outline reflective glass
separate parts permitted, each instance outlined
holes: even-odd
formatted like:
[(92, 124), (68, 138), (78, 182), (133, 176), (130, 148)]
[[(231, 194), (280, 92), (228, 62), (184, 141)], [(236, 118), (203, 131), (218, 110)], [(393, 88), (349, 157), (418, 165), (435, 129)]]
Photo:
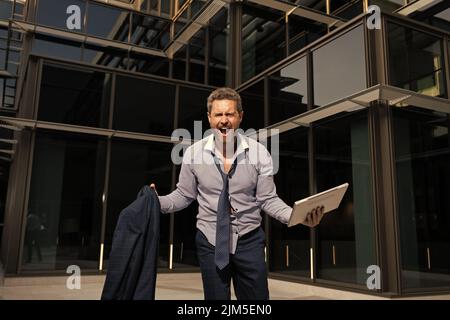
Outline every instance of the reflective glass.
[(264, 127), (265, 122), (264, 101), (264, 80), (260, 80), (260, 81), (248, 88), (240, 92), (244, 114), (243, 119), (241, 123), (241, 129), (246, 130), (251, 129), (258, 130)]
[(286, 39), (284, 13), (259, 6), (243, 5), (242, 28), (241, 34), (242, 36), (242, 83), (276, 63), (286, 56)]
[[(274, 176), (277, 189), (277, 193), (283, 201), (292, 206), (294, 202), (303, 198), (309, 196), (308, 151), (308, 129), (304, 127), (281, 133), (279, 137), (279, 168), (278, 173)], [(279, 272), (287, 275), (309, 277), (310, 275), (310, 229), (302, 225), (298, 225), (290, 228), (274, 219), (270, 219), (271, 223), (270, 236), (270, 263), (269, 267), (271, 272)]]
[(448, 115), (417, 108), (411, 106), (393, 109), (394, 125), (394, 136), (397, 194), (400, 235), (400, 242), (402, 277), (402, 287), (409, 289), (431, 287), (450, 287), (450, 198), (447, 193), (450, 188), (450, 146), (449, 131), (450, 123)]
[(84, 32), (85, 28), (84, 25), (85, 5), (85, 1), (75, 0), (38, 0), (36, 14), (36, 20), (37, 24), (59, 28), (74, 32)]
[(269, 125), (276, 123), (307, 111), (307, 69), (306, 58), (302, 58), (269, 76), (269, 84), (270, 88), (269, 93)]
[[(138, 193), (143, 186), (151, 183), (155, 183), (159, 194), (167, 194), (171, 191), (172, 169), (171, 152), (172, 144), (168, 144), (155, 142), (120, 139), (113, 139), (111, 147), (111, 158), (109, 174), (109, 182), (107, 204), (106, 227), (105, 232), (104, 267), (107, 268), (112, 242), (114, 232), (120, 212), (136, 199)], [(169, 214), (161, 214), (160, 237), (160, 243), (159, 266), (167, 267), (168, 256), (169, 232)]]
[(314, 106), (321, 106), (358, 92), (366, 88), (366, 74), (365, 55), (363, 27), (359, 26), (326, 44), (313, 52), (313, 67), (314, 89)]
[(435, 36), (392, 23), (388, 23), (389, 69), (390, 84), (427, 95), (433, 96), (446, 97), (444, 61), (443, 55), (442, 40)]
[[(210, 128), (207, 116), (207, 98), (210, 92), (206, 90), (198, 89), (193, 88), (189, 87), (180, 86), (180, 93), (178, 119), (178, 128), (186, 129), (190, 132), (191, 138), (198, 139), (202, 139), (205, 131)], [(194, 121), (201, 121), (202, 125), (201, 131), (199, 131), (199, 137), (195, 136), (194, 127)]]
[(76, 125), (107, 128), (108, 124), (108, 120), (111, 90), (111, 75), (106, 73), (81, 69), (76, 69), (59, 65), (46, 64), (43, 68), (39, 100), (38, 120), (70, 124)]
[(315, 162), (315, 171), (317, 182), (317, 193), (344, 183), (350, 184), (338, 209), (326, 214), (317, 228), (318, 239), (317, 266), (317, 278), (359, 284), (366, 286), (368, 267), (376, 264), (375, 232), (373, 212), (371, 164), (369, 152), (368, 122), (366, 109), (349, 115), (341, 115), (320, 121), (314, 126)]
[(168, 84), (160, 83), (139, 78), (121, 76), (117, 76), (116, 81), (116, 88), (113, 125), (114, 129), (126, 131), (170, 136), (174, 128), (175, 89), (175, 86)]
[(99, 263), (102, 210), (102, 196), (104, 188), (106, 157), (106, 139), (92, 136), (52, 131), (37, 131), (36, 136), (33, 157), (33, 163), (26, 221), (26, 229), (23, 249), (22, 270), (66, 270), (69, 265), (77, 265), (83, 270), (98, 270)]
[(90, 2), (88, 12), (87, 32), (89, 35), (111, 40), (114, 40), (122, 42), (128, 42), (129, 31), (130, 27), (130, 13), (124, 10), (103, 5), (92, 2)]

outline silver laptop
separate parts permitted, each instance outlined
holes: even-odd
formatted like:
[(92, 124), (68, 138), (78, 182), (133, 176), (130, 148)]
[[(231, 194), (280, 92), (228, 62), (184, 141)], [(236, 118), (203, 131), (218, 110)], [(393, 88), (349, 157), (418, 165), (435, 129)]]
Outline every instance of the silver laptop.
[(305, 221), (308, 212), (315, 208), (319, 206), (324, 206), (324, 213), (334, 210), (339, 207), (341, 201), (349, 185), (350, 184), (346, 183), (333, 188), (311, 196), (295, 202), (291, 216), (289, 221), (288, 226), (289, 227), (296, 225)]

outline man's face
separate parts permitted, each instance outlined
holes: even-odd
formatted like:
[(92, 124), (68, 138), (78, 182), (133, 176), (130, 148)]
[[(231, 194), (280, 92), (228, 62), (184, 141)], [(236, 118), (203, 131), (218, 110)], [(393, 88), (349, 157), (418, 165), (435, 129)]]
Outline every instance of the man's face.
[[(211, 129), (216, 129), (220, 135), (224, 140), (231, 135), (234, 135), (234, 133), (239, 127), (243, 117), (243, 112), (238, 112), (237, 107), (237, 102), (232, 100), (213, 100), (212, 107), (210, 113), (208, 113), (208, 118), (210, 125)], [(228, 130), (233, 129), (231, 132)]]

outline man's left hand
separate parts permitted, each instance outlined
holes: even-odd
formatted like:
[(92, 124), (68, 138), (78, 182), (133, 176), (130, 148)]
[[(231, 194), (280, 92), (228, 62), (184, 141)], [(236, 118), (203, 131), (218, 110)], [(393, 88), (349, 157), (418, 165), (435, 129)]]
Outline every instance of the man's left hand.
[(310, 227), (314, 227), (318, 225), (323, 217), (324, 215), (324, 207), (322, 206), (320, 206), (312, 210), (308, 213), (306, 218), (303, 224)]

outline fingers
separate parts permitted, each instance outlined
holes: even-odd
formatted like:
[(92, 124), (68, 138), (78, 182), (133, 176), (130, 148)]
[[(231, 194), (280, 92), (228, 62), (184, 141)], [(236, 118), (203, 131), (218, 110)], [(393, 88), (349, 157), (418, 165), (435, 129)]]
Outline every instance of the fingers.
[(304, 223), (303, 224), (308, 226), (310, 227), (314, 227), (318, 225), (323, 217), (324, 213), (324, 206), (319, 206), (313, 209), (308, 213)]
[(158, 196), (158, 193), (156, 189), (156, 185), (153, 183), (150, 184), (150, 188), (152, 188), (155, 192)]

